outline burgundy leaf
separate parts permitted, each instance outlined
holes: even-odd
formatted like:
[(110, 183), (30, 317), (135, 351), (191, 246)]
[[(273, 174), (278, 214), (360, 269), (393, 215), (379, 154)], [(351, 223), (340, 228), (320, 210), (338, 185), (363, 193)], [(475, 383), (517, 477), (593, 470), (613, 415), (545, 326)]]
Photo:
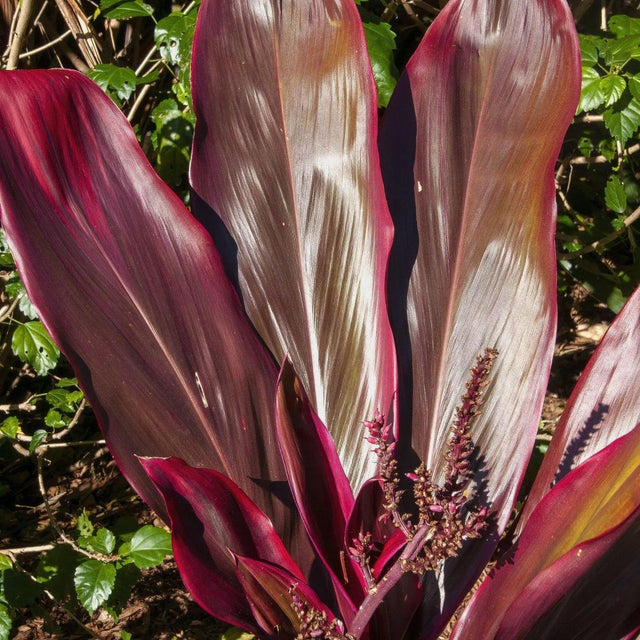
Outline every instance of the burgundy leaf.
[(310, 551), (295, 518), (277, 493), (287, 485), (273, 434), (273, 403), (277, 370), (244, 315), (235, 292), (227, 280), (210, 237), (150, 167), (122, 113), (95, 84), (76, 72), (63, 70), (0, 72), (0, 203), (2, 222), (28, 292), (44, 323), (69, 360), (95, 412), (112, 453), (133, 488), (159, 513), (166, 516), (164, 505), (135, 456), (180, 456), (193, 466), (215, 467), (234, 479), (274, 520), (277, 530), (303, 564)]
[(191, 177), (195, 192), (219, 215), (230, 234), (238, 254), (230, 258), (229, 272), (237, 268), (241, 294), (250, 318), (277, 360), (288, 354), (321, 420), (328, 426), (350, 481), (356, 487), (374, 473), (374, 463), (361, 436), (361, 424), (378, 409), (388, 413), (396, 390), (395, 353), (387, 318), (384, 286), (392, 229), (386, 206), (375, 145), (377, 134), (377, 101), (361, 22), (353, 0), (289, 0), (264, 2), (209, 0), (200, 10), (193, 60), (193, 93), (197, 119)]
[[(401, 434), (411, 433), (411, 442), (404, 442), (401, 460), (416, 451), (439, 481), (444, 470), (443, 456), (455, 411), (476, 357), (490, 347), (499, 351), (482, 412), (470, 431), (476, 449), (472, 461), (479, 500), (492, 510), (496, 525), (483, 550), (474, 543), (445, 569), (444, 587), (425, 597), (429, 611), (422, 612), (425, 637), (435, 637), (483, 567), (508, 519), (534, 443), (553, 351), (556, 309), (554, 237), (555, 205), (553, 165), (577, 103), (580, 87), (579, 49), (571, 15), (562, 0), (477, 0), (470, 2), (451, 0), (433, 23), (401, 78), (382, 125), (380, 148), (386, 192), (396, 231), (389, 276), (389, 304), (399, 360)], [(444, 593), (447, 600), (438, 611), (439, 593)]]
[[(452, 640), (494, 638), (504, 615), (514, 601), (529, 589), (530, 598), (521, 601), (510, 623), (516, 624), (521, 616), (523, 602), (532, 602), (533, 594), (537, 600), (545, 600), (545, 596), (536, 593), (536, 583), (551, 590), (545, 605), (554, 606), (553, 598), (560, 599), (574, 582), (580, 591), (581, 570), (590, 584), (597, 580), (597, 573), (591, 573), (596, 562), (618, 546), (617, 538), (633, 527), (633, 539), (637, 541), (638, 529), (635, 523), (640, 512), (640, 425), (630, 433), (620, 438), (573, 470), (546, 495), (533, 511), (521, 535), (513, 547), (476, 593), (455, 628)], [(605, 581), (607, 574), (600, 569), (600, 589), (608, 589), (612, 586)], [(524, 626), (532, 626), (536, 614), (532, 611)], [(629, 604), (633, 605), (636, 591), (631, 590)], [(576, 600), (568, 610), (570, 616), (575, 612)], [(596, 540), (593, 544), (586, 545), (581, 553), (579, 545)], [(537, 612), (543, 617), (546, 610), (542, 607)], [(561, 561), (567, 552), (572, 555)], [(581, 593), (587, 597), (589, 588)], [(556, 570), (554, 563), (561, 560)]]
[(192, 468), (179, 458), (142, 458), (140, 462), (164, 499), (171, 523), (174, 556), (186, 587), (200, 605), (217, 618), (252, 631), (257, 631), (251, 609), (236, 576), (236, 569), (232, 554), (240, 554), (278, 564), (298, 580), (303, 579), (299, 569), (289, 555), (266, 515), (229, 479), (214, 470)]
[(638, 551), (640, 544), (640, 508), (636, 510), (628, 519), (604, 535), (576, 546), (536, 577), (520, 594), (506, 612), (496, 638), (500, 640), (555, 640), (559, 638), (578, 638), (582, 640), (623, 640), (633, 634), (640, 622), (640, 558)]
[(640, 422), (640, 403), (637, 398), (640, 385), (640, 288), (638, 288), (615, 319), (581, 375), (554, 433), (552, 441), (528, 497), (519, 525), (519, 531), (523, 528), (532, 510), (549, 490), (572, 469), (619, 437), (629, 432)]
[(354, 501), (353, 494), (330, 435), (311, 407), (301, 382), (287, 358), (282, 367), (277, 385), (276, 406), (276, 434), (288, 479), (295, 502), (307, 532), (320, 557), (330, 571), (344, 618), (348, 623), (348, 614), (355, 610), (348, 594), (353, 602), (359, 603), (364, 595), (362, 577), (349, 557), (345, 557), (344, 536), (347, 519), (353, 507)]
[[(293, 640), (297, 637), (313, 637), (308, 634), (302, 634), (305, 614), (312, 615), (315, 611), (317, 621), (324, 619), (325, 624), (315, 631), (330, 630), (332, 623), (336, 624), (335, 616), (322, 602), (308, 585), (281, 567), (236, 555), (237, 572), (255, 616), (264, 631), (271, 637)], [(321, 634), (317, 637), (327, 637)], [(343, 630), (343, 626), (337, 628)]]

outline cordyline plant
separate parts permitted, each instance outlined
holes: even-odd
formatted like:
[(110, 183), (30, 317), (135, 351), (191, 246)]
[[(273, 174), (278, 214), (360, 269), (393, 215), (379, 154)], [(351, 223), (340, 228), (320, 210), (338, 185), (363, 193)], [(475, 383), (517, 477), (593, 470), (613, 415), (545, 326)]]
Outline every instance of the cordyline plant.
[[(640, 292), (634, 295), (609, 330), (577, 385), (518, 523), (510, 526), (511, 514), (535, 438), (553, 350), (555, 326), (554, 162), (579, 96), (579, 61), (576, 34), (564, 0), (452, 0), (436, 19), (402, 77), (378, 135), (375, 91), (358, 13), (352, 0), (205, 0), (201, 7), (193, 57), (193, 89), (197, 122), (191, 171), (195, 218), (152, 171), (123, 115), (86, 77), (66, 70), (0, 72), (0, 201), (2, 220), (28, 292), (74, 368), (121, 469), (140, 495), (172, 526), (175, 556), (186, 586), (207, 612), (265, 638), (436, 639), (480, 576), (485, 576), (451, 633), (454, 639), (631, 638), (640, 626), (640, 451)], [(502, 537), (499, 559), (483, 574)]]

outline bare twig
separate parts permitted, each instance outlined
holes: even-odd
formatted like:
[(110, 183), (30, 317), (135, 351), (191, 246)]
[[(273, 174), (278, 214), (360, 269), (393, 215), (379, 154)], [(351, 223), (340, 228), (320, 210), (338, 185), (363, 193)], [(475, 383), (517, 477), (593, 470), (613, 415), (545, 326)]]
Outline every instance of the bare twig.
[(0, 404), (0, 411), (7, 413), (7, 412), (24, 411), (30, 412), (35, 410), (36, 408), (34, 405), (27, 401), (26, 402), (18, 403)]
[(106, 441), (103, 439), (98, 440), (84, 440), (80, 441), (66, 442), (44, 443), (40, 445), (39, 449), (42, 450), (81, 446), (105, 445)]
[(79, 48), (88, 66), (92, 68), (101, 62), (101, 54), (99, 42), (87, 18), (76, 0), (56, 0), (56, 3), (67, 25), (72, 32)]
[(623, 227), (594, 242), (576, 251), (565, 254), (560, 254), (556, 257), (559, 259), (572, 259), (595, 251), (605, 246), (625, 233), (631, 224), (633, 224), (640, 216), (640, 207), (637, 207), (623, 222)]
[(19, 54), (24, 42), (28, 30), (29, 22), (33, 8), (33, 0), (22, 0), (18, 6), (19, 15), (17, 20), (15, 32), (13, 32), (7, 65), (7, 70), (17, 69), (18, 64)]
[(20, 547), (4, 549), (0, 549), (0, 554), (9, 555), (12, 559), (16, 556), (39, 553), (53, 549), (56, 546), (53, 544), (42, 545), (25, 547)]
[(0, 322), (3, 322), (12, 315), (19, 302), (19, 297), (15, 298), (5, 311), (0, 311)]
[(68, 37), (72, 33), (71, 30), (68, 30), (53, 40), (44, 45), (20, 54), (19, 57), (21, 59), (27, 58), (42, 52), (51, 48), (58, 44)]

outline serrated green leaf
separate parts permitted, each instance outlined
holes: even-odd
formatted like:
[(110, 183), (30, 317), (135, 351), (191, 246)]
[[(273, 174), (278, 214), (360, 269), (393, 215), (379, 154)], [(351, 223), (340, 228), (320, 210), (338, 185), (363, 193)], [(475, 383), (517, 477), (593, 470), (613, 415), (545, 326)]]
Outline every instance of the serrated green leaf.
[(39, 429), (34, 432), (31, 438), (29, 445), (29, 452), (32, 453), (39, 447), (48, 434), (46, 430)]
[(627, 197), (622, 183), (617, 175), (612, 175), (609, 179), (604, 189), (606, 207), (617, 213), (622, 213), (626, 210), (627, 204)]
[(81, 537), (89, 537), (93, 535), (94, 527), (86, 511), (87, 510), (83, 510), (77, 521), (76, 527)]
[(104, 563), (93, 559), (84, 562), (77, 567), (74, 576), (74, 582), (78, 598), (80, 602), (91, 615), (92, 613), (108, 599), (114, 587), (116, 575), (116, 569), (114, 565), (109, 563)]
[(97, 552), (102, 554), (109, 555), (114, 551), (116, 541), (114, 534), (108, 529), (100, 528), (92, 538), (91, 545), (92, 549)]
[(77, 379), (75, 378), (68, 378), (62, 377), (64, 378), (60, 378), (56, 384), (56, 387), (61, 388), (76, 387), (77, 389)]
[(395, 65), (393, 53), (396, 48), (395, 34), (388, 23), (382, 22), (365, 21), (363, 24), (365, 37), (378, 94), (378, 106), (383, 108), (387, 106), (397, 82), (398, 71)]
[(10, 614), (9, 608), (1, 603), (0, 605), (0, 640), (9, 640), (9, 635), (11, 631), (12, 625), (12, 620)]
[(55, 388), (46, 393), (45, 398), (53, 408), (65, 413), (73, 413), (77, 408), (77, 406), (83, 397), (83, 393), (76, 388)]
[(634, 98), (640, 98), (640, 74), (637, 74), (628, 79), (628, 87), (631, 94)]
[[(195, 13), (191, 13), (185, 14), (180, 11), (175, 11), (159, 21), (156, 26), (154, 32), (154, 37), (156, 45), (162, 57), (171, 65), (180, 64), (185, 58), (184, 54), (189, 52), (192, 42), (196, 19)], [(187, 41), (188, 48), (186, 50), (182, 45), (183, 40)]]
[(610, 162), (616, 157), (617, 150), (615, 140), (609, 137), (606, 137), (597, 144), (598, 153), (602, 155)]
[(0, 432), (4, 435), (12, 439), (16, 438), (18, 432), (20, 427), (17, 417), (13, 416), (9, 416), (3, 420), (0, 424)]
[(136, 17), (149, 17), (153, 15), (153, 9), (150, 5), (145, 3), (140, 0), (102, 0), (100, 3), (100, 12), (107, 18), (118, 20), (124, 20)]
[(132, 640), (132, 634), (129, 632), (125, 630), (120, 630), (121, 640)]
[(0, 553), (0, 571), (3, 571), (7, 569), (11, 569), (13, 567), (13, 563), (11, 558), (7, 555)]
[(630, 60), (636, 58), (640, 55), (640, 34), (622, 36), (618, 39), (608, 39), (604, 48), (604, 57), (606, 64), (614, 67), (621, 68)]
[(626, 215), (619, 215), (611, 221), (611, 224), (614, 230), (618, 231), (624, 228), (626, 219)]
[(146, 569), (159, 565), (164, 559), (168, 555), (172, 554), (171, 537), (167, 531), (151, 525), (145, 525), (137, 531), (131, 539), (129, 555), (137, 567), (141, 569)]
[(137, 77), (132, 69), (125, 67), (121, 67), (111, 64), (100, 64), (88, 71), (87, 75), (95, 82), (106, 92), (110, 94), (115, 94), (120, 100), (126, 100), (131, 96), (137, 85)]
[(617, 140), (624, 146), (629, 139), (637, 130), (640, 125), (640, 99), (633, 98), (623, 106), (619, 104), (612, 108), (606, 110), (603, 114), (605, 125), (613, 137)]
[(62, 415), (57, 411), (51, 408), (47, 413), (44, 420), (46, 426), (55, 429), (59, 429), (65, 427), (67, 423), (66, 421), (62, 419)]
[(640, 34), (640, 19), (636, 18), (632, 18), (626, 15), (620, 14), (611, 16), (608, 21), (608, 30), (618, 38), (624, 37), (630, 35), (636, 35)]
[(0, 229), (0, 266), (10, 269), (15, 269), (15, 264), (7, 243), (5, 234), (3, 229)]
[(5, 291), (10, 298), (14, 300), (18, 299), (18, 308), (25, 316), (31, 320), (35, 320), (38, 318), (38, 314), (37, 310), (30, 300), (18, 275), (15, 271), (5, 285)]
[(60, 355), (60, 351), (40, 321), (30, 321), (16, 327), (12, 339), (12, 352), (23, 361), (32, 366), (38, 375), (44, 375), (56, 366)]
[(579, 151), (583, 156), (588, 157), (592, 155), (594, 148), (593, 142), (590, 137), (585, 135), (580, 137), (577, 142), (577, 147)]
[(581, 94), (577, 112), (590, 111), (599, 107), (606, 101), (600, 83), (602, 78), (595, 69), (587, 67), (582, 67), (582, 83)]
[(601, 39), (595, 36), (579, 34), (579, 36), (582, 64), (585, 67), (592, 67), (597, 64), (599, 57), (599, 47), (601, 44)]
[(605, 100), (604, 104), (608, 107), (616, 103), (622, 95), (626, 87), (626, 79), (617, 75), (610, 75), (600, 79), (600, 89)]

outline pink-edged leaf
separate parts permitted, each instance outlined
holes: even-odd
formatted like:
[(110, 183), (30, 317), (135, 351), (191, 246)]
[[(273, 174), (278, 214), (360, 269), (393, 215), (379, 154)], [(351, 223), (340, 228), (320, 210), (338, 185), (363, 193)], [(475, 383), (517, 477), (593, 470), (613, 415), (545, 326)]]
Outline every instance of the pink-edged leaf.
[(551, 640), (575, 638), (582, 640), (622, 640), (633, 637), (640, 620), (640, 520), (640, 509), (636, 509), (632, 515), (617, 527), (601, 536), (578, 545), (534, 578), (512, 603), (502, 621), (495, 640)]
[[(455, 628), (452, 640), (493, 638), (507, 609), (534, 580), (555, 562), (580, 545), (607, 534), (626, 522), (631, 523), (640, 510), (640, 425), (630, 433), (618, 439), (565, 476), (541, 501), (533, 511), (521, 535), (510, 552), (502, 558), (500, 564), (478, 590)], [(594, 549), (604, 554), (612, 544), (595, 543)], [(552, 567), (550, 575), (552, 580), (562, 580), (562, 571), (556, 572)], [(601, 581), (600, 589), (614, 588)], [(590, 570), (590, 564), (584, 561), (584, 572)], [(577, 549), (573, 556), (579, 560), (581, 556)], [(608, 541), (615, 544), (615, 537)], [(567, 568), (572, 564), (569, 558)], [(554, 585), (557, 590), (562, 586)]]
[(347, 519), (353, 508), (354, 499), (351, 487), (342, 467), (331, 436), (312, 408), (300, 380), (297, 376), (290, 361), (286, 359), (283, 364), (277, 384), (275, 418), (277, 439), (290, 487), (297, 507), (307, 532), (320, 557), (330, 572), (345, 619), (355, 611), (353, 602), (359, 603), (364, 595), (361, 575), (350, 559), (345, 557), (344, 536)]
[(253, 615), (237, 577), (232, 553), (245, 555), (277, 564), (299, 580), (304, 578), (276, 533), (270, 520), (232, 481), (214, 470), (191, 467), (178, 458), (142, 458), (141, 464), (163, 497), (170, 517), (174, 555), (185, 586), (202, 607), (217, 618), (252, 631), (256, 631)]
[(112, 453), (130, 483), (158, 513), (165, 514), (164, 505), (135, 456), (180, 456), (192, 465), (216, 468), (233, 478), (274, 521), (279, 534), (293, 546), (300, 562), (307, 542), (294, 543), (295, 517), (275, 493), (286, 481), (273, 434), (273, 406), (277, 369), (249, 324), (209, 236), (150, 167), (125, 117), (96, 85), (80, 74), (62, 70), (0, 72), (0, 203), (2, 222), (27, 290), (47, 328), (69, 360), (95, 412)]
[[(451, 0), (433, 23), (408, 66), (391, 101), (381, 129), (380, 150), (387, 197), (397, 233), (390, 257), (389, 305), (399, 358), (400, 432), (412, 434), (401, 450), (404, 457), (412, 447), (439, 481), (445, 468), (444, 453), (455, 412), (476, 357), (490, 347), (499, 350), (482, 413), (473, 424), (475, 484), (481, 500), (493, 511), (495, 527), (483, 550), (471, 543), (472, 558), (464, 554), (446, 566), (443, 591), (448, 601), (437, 612), (438, 592), (426, 595), (439, 619), (428, 633), (434, 636), (476, 578), (506, 524), (533, 447), (553, 351), (556, 308), (554, 237), (555, 205), (553, 165), (578, 100), (580, 85), (579, 48), (570, 12), (563, 0)], [(466, 576), (455, 583), (446, 577), (463, 563)], [(431, 615), (424, 613), (425, 626)]]
[(294, 640), (301, 631), (304, 613), (314, 611), (325, 616), (326, 623), (325, 632), (329, 629), (331, 624), (337, 622), (333, 613), (318, 597), (309, 586), (284, 568), (249, 558), (236, 555), (237, 573), (256, 618), (265, 632), (271, 637), (286, 640)]
[[(475, 421), (472, 436), (486, 473), (484, 491), (501, 524), (506, 523), (534, 441), (552, 355), (555, 322), (554, 191), (552, 168), (577, 100), (580, 82), (577, 38), (570, 13), (562, 0), (479, 0), (472, 2), (451, 0), (436, 19), (409, 64), (382, 124), (381, 147), (385, 183), (394, 220), (398, 222), (395, 268), (404, 267), (415, 257), (411, 272), (390, 275), (390, 303), (392, 311), (407, 308), (405, 321), (407, 336), (399, 325), (394, 327), (401, 352), (411, 351), (411, 371), (400, 369), (412, 379), (412, 444), (429, 468), (437, 472), (444, 468), (443, 454), (455, 412), (476, 356), (493, 346), (498, 352), (482, 415)], [(410, 280), (401, 288), (400, 275)]]
[(280, 362), (288, 354), (321, 420), (328, 426), (351, 484), (356, 487), (374, 473), (374, 464), (361, 434), (361, 424), (378, 409), (388, 413), (396, 390), (395, 353), (387, 317), (385, 297), (386, 264), (393, 231), (386, 206), (375, 145), (377, 134), (377, 102), (361, 22), (353, 0), (322, 0), (269, 2), (209, 0), (200, 10), (193, 60), (193, 92), (197, 121), (190, 177), (196, 193), (220, 216), (237, 247), (237, 266), (241, 296), (249, 315), (268, 347)]
[(640, 288), (638, 288), (615, 319), (581, 375), (554, 433), (553, 438), (528, 497), (518, 527), (522, 529), (533, 509), (554, 484), (582, 462), (634, 428), (640, 421), (640, 400), (637, 392), (640, 387)]

